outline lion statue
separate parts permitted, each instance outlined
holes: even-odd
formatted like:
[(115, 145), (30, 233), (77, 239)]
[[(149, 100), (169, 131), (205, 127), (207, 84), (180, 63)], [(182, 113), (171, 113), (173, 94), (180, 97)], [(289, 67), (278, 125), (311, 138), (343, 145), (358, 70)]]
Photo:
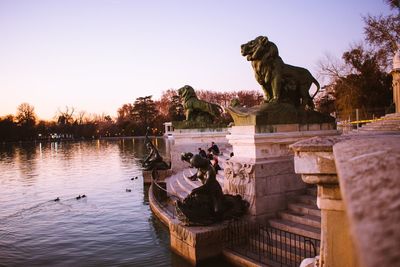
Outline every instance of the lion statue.
[[(251, 62), (257, 82), (261, 85), (265, 95), (265, 102), (269, 103), (280, 102), (288, 102), (296, 106), (300, 106), (307, 108), (314, 109), (313, 99), (320, 89), (320, 86), (318, 82), (307, 69), (291, 65), (285, 64), (279, 55), (278, 48), (273, 42), (269, 41), (267, 37), (263, 36), (259, 36), (245, 44), (241, 45), (241, 54), (247, 57), (247, 60)], [(309, 94), (309, 89), (313, 83), (317, 86), (317, 90), (312, 97)]]
[(186, 120), (189, 121), (195, 121), (208, 123), (212, 123), (216, 117), (220, 117), (223, 111), (222, 107), (216, 104), (207, 102), (203, 100), (198, 99), (194, 90), (190, 85), (186, 85), (181, 88), (178, 91), (179, 96), (183, 99), (183, 107), (185, 112)]

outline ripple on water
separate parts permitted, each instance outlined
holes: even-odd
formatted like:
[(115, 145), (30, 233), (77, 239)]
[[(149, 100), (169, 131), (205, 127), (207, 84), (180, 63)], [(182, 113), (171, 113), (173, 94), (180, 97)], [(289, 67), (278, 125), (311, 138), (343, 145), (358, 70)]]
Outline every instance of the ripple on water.
[[(143, 149), (136, 152), (137, 142), (106, 141), (66, 143), (57, 144), (51, 143), (39, 144), (9, 145), (0, 147), (0, 210), (0, 265), (15, 266), (171, 266), (171, 254), (169, 250), (169, 236), (166, 230), (152, 215), (149, 208), (136, 158), (143, 158)], [(87, 198), (77, 200), (75, 196), (86, 194)], [(52, 201), (57, 197), (61, 198), (59, 202)], [(127, 188), (132, 189), (130, 193), (124, 192)], [(140, 179), (130, 180), (137, 175)]]

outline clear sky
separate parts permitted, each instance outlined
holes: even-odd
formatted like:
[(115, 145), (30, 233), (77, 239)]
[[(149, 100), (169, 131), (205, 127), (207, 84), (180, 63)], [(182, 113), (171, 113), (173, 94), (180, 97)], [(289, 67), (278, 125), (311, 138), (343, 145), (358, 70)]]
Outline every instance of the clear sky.
[(244, 0), (180, 0), (63, 0), (0, 0), (0, 115), (15, 114), (17, 106), (24, 101), (33, 105), (38, 116), (43, 119), (51, 119), (59, 108), (63, 110), (66, 105), (90, 113), (106, 113), (116, 117), (116, 111), (123, 103), (132, 103), (137, 97), (151, 95), (157, 100), (162, 91), (172, 88), (177, 89), (188, 83), (195, 88), (221, 91), (251, 89), (261, 90), (254, 78), (250, 64), (240, 53), (240, 45), (260, 35), (265, 35), (278, 46), (281, 57), (287, 63), (308, 68), (316, 77), (318, 61), (327, 53), (340, 57), (350, 44), (363, 40), (363, 26), (362, 15), (390, 13), (388, 6), (381, 0), (262, 0), (258, 1)]

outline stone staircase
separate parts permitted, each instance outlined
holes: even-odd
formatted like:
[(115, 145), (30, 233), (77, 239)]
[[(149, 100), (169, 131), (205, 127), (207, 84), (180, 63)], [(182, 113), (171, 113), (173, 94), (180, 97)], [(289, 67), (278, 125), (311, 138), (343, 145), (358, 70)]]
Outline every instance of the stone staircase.
[[(200, 181), (199, 180), (193, 181), (187, 178), (191, 176), (196, 172), (196, 169), (192, 168), (188, 168), (180, 172), (174, 175), (173, 175), (165, 180), (167, 185), (167, 192), (172, 195), (174, 195), (180, 198), (180, 199), (184, 199), (186, 196), (190, 194), (193, 189), (202, 185)], [(216, 177), (218, 182), (220, 183), (221, 187), (223, 187), (223, 184), (224, 178), (222, 174), (222, 171), (219, 171)]]
[(320, 241), (321, 225), (321, 212), (318, 208), (316, 204), (317, 198), (316, 188), (312, 187), (307, 189), (305, 194), (293, 197), (288, 201), (288, 209), (279, 213), (277, 219), (270, 219), (269, 223), (271, 226), (281, 230), (316, 239)]
[[(277, 266), (298, 266), (301, 261), (308, 256), (304, 254), (304, 248), (312, 249), (308, 238), (320, 240), (321, 230), (321, 213), (316, 204), (317, 196), (316, 187), (311, 187), (306, 190), (305, 194), (290, 198), (287, 210), (278, 213), (278, 218), (268, 220), (269, 224), (272, 228), (268, 229), (261, 229), (249, 239), (249, 246), (257, 247), (258, 250), (264, 251), (264, 255), (270, 254), (269, 259), (264, 261), (275, 267), (274, 260), (279, 263)], [(315, 246), (316, 254), (319, 252), (319, 246)]]
[(381, 132), (396, 132), (400, 131), (400, 113), (392, 113), (384, 116), (370, 123), (368, 123), (361, 127), (357, 130), (353, 131), (356, 133), (360, 133)]

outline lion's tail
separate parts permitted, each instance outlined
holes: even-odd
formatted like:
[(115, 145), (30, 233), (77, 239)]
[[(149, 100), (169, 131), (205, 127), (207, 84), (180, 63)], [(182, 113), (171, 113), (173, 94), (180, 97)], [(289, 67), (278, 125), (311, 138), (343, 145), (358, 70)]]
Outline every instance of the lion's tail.
[(219, 116), (224, 112), (223, 108), (219, 105), (214, 103), (209, 103), (209, 110), (212, 111), (213, 115), (218, 117)]
[(312, 78), (312, 83), (314, 83), (316, 85), (317, 89), (315, 93), (314, 94), (311, 99), (314, 99), (315, 95), (316, 96), (320, 89), (320, 85), (318, 81), (313, 77)]
[(219, 111), (218, 110), (219, 114), (225, 113), (224, 112), (224, 108), (222, 106), (218, 105), (217, 106), (217, 107)]

